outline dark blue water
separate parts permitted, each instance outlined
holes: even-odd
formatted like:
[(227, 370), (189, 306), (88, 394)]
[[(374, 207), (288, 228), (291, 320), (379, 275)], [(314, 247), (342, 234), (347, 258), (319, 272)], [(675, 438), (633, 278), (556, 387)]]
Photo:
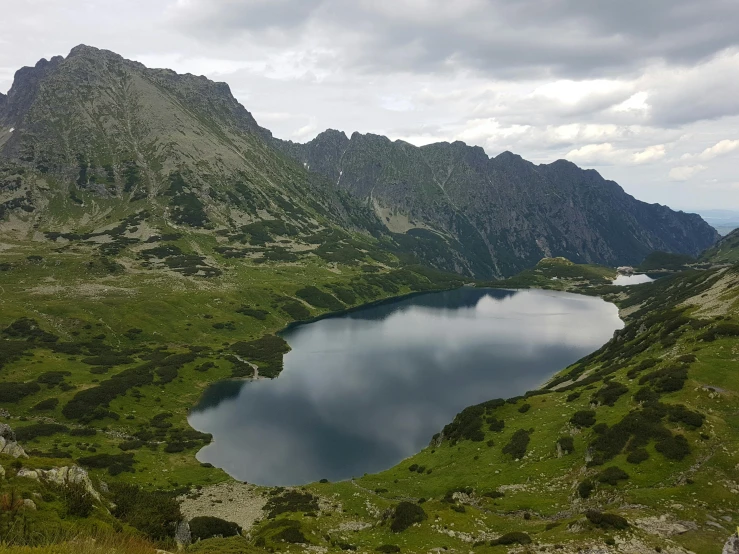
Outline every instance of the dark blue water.
[(463, 408), (492, 398), (516, 396), (539, 386), (557, 371), (602, 346), (622, 324), (615, 306), (597, 298), (546, 291), (506, 291), (465, 288), (453, 291), (426, 294), (295, 327), (282, 334), (293, 350), (285, 356), (285, 369), (276, 380), (219, 382), (208, 389), (188, 420), (195, 429), (214, 434), (214, 443), (201, 450), (197, 459), (219, 466), (237, 479), (264, 485), (295, 485), (326, 479), (339, 480), (386, 469), (426, 446), (431, 438)]

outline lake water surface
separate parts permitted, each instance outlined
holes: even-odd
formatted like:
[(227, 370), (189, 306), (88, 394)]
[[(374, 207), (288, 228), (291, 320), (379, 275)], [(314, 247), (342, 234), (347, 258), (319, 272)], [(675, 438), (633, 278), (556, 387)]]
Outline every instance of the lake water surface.
[(614, 285), (619, 286), (630, 286), (640, 284), (653, 282), (655, 279), (645, 274), (641, 274), (627, 275), (620, 274), (613, 282)]
[(507, 291), (464, 288), (453, 291), (430, 293), (375, 306), (291, 328), (282, 334), (293, 350), (285, 356), (284, 371), (274, 380), (220, 382), (208, 388), (188, 419), (195, 429), (214, 434), (214, 442), (200, 451), (197, 458), (221, 468), (239, 480), (265, 485), (298, 485), (322, 479), (340, 480), (386, 469), (426, 446), (432, 437), (463, 408), (492, 398), (517, 396), (542, 384), (554, 373), (602, 346), (622, 325), (616, 307), (598, 298), (548, 291)]

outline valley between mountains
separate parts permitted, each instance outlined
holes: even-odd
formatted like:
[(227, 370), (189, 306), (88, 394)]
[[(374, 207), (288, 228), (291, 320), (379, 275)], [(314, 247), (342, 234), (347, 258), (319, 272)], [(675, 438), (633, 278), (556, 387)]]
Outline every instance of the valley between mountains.
[[(305, 145), (281, 141), (259, 125), (223, 83), (144, 66), (107, 51), (79, 45), (72, 52), (18, 71), (12, 89), (0, 100), (0, 550), (11, 553), (140, 553), (183, 548), (185, 552), (620, 552), (719, 553), (739, 521), (739, 422), (736, 405), (739, 388), (739, 243), (736, 232), (722, 238), (698, 216), (639, 202), (614, 183), (565, 161), (536, 166), (509, 152), (490, 158), (481, 149), (459, 143), (416, 147), (383, 137), (327, 131)], [(602, 348), (556, 373), (542, 387), (513, 398), (490, 399), (460, 412), (419, 452), (384, 472), (295, 487), (265, 487), (236, 481), (195, 456), (213, 437), (190, 428), (186, 416), (210, 384), (224, 380), (279, 379), (288, 345), (278, 334), (287, 325), (405, 295), (464, 287), (535, 288), (598, 296), (618, 306), (624, 325)], [(614, 287), (617, 265), (639, 266), (645, 259), (665, 276), (650, 284)]]

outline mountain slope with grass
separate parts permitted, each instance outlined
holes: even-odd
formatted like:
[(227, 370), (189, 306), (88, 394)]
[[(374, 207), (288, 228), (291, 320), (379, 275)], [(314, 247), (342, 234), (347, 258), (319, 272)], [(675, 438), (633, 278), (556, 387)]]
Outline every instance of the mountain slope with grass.
[(716, 245), (705, 252), (700, 260), (716, 263), (737, 263), (739, 260), (739, 228), (721, 239)]
[[(154, 502), (147, 494), (163, 494), (161, 501), (179, 495), (180, 510), (190, 518), (205, 514), (236, 523), (248, 536), (206, 540), (190, 549), (195, 552), (301, 551), (310, 545), (329, 550), (425, 552), (436, 548), (496, 553), (519, 547), (570, 553), (596, 548), (617, 552), (718, 553), (733, 528), (739, 503), (738, 431), (734, 408), (739, 388), (735, 373), (739, 332), (739, 266), (683, 272), (649, 284), (623, 288), (602, 284), (603, 270), (553, 261), (540, 264), (544, 280), (594, 280), (586, 293), (602, 295), (618, 304), (626, 324), (604, 347), (556, 375), (540, 389), (517, 398), (493, 400), (466, 409), (432, 438), (428, 447), (390, 470), (340, 483), (323, 482), (296, 488), (266, 488), (234, 482), (215, 469), (199, 466), (191, 456), (208, 438), (189, 432), (182, 417), (204, 382), (252, 371), (241, 360), (257, 364), (267, 374), (280, 357), (279, 346), (255, 340), (229, 342), (228, 318), (240, 329), (244, 322), (229, 310), (249, 319), (254, 338), (274, 324), (266, 289), (263, 302), (236, 308), (220, 290), (216, 305), (210, 292), (195, 293), (191, 329), (185, 323), (157, 330), (172, 339), (156, 339), (145, 318), (146, 331), (115, 332), (127, 324), (105, 314), (109, 327), (81, 325), (66, 334), (57, 302), (46, 308), (57, 316), (40, 325), (22, 319), (4, 328), (4, 383), (15, 382), (17, 401), (4, 400), (9, 422), (31, 458), (0, 458), (6, 476), (0, 487), (5, 493), (14, 489), (38, 504), (33, 521), (52, 521), (71, 510), (64, 495), (24, 476), (22, 470), (79, 464), (88, 469), (93, 485), (111, 490), (101, 496), (104, 503), (139, 490), (142, 503)], [(142, 507), (134, 502), (130, 512), (108, 515), (97, 502), (86, 517), (68, 515), (60, 529), (89, 524), (113, 534), (116, 528), (162, 541), (137, 515)], [(154, 378), (111, 398), (103, 411), (68, 412), (64, 407), (91, 398), (85, 391), (99, 389), (126, 373), (133, 378), (146, 366)], [(357, 279), (337, 276), (334, 285), (347, 289)], [(183, 349), (181, 341), (188, 335), (202, 339)], [(96, 310), (92, 302), (80, 302), (79, 313)], [(134, 485), (142, 489), (116, 489), (115, 483)], [(103, 372), (92, 371), (102, 363), (111, 367)], [(437, 281), (436, 286), (455, 286), (452, 281)], [(215, 347), (225, 337), (229, 347)], [(90, 368), (86, 377), (79, 364)]]
[(388, 229), (407, 234), (432, 237), (439, 235), (460, 246), (466, 270), (481, 278), (510, 276), (537, 263), (541, 258), (562, 256), (578, 263), (598, 263), (613, 266), (638, 264), (652, 251), (658, 250), (695, 256), (718, 240), (718, 233), (697, 215), (675, 212), (664, 206), (640, 202), (624, 192), (618, 184), (604, 179), (594, 170), (583, 170), (563, 159), (550, 164), (535, 165), (508, 151), (490, 159), (481, 148), (469, 146), (461, 142), (433, 144), (421, 147), (375, 135), (354, 133), (350, 138), (338, 131), (328, 130), (306, 144), (274, 140), (278, 147), (315, 173), (325, 176), (339, 188), (345, 189), (375, 211)]

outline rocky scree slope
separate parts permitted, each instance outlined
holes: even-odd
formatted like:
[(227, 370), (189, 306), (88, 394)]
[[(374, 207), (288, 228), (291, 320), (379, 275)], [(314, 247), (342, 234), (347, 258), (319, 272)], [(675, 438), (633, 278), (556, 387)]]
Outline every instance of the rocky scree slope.
[(314, 172), (323, 175), (373, 208), (390, 230), (446, 241), (457, 251), (460, 268), (479, 277), (508, 276), (533, 265), (543, 257), (563, 256), (577, 263), (598, 263), (610, 265), (636, 265), (653, 250), (696, 255), (716, 242), (719, 234), (697, 215), (673, 211), (665, 206), (640, 202), (624, 192), (617, 183), (603, 179), (595, 170), (583, 170), (563, 159), (550, 164), (535, 165), (508, 151), (490, 159), (480, 147), (471, 147), (461, 142), (433, 144), (421, 147), (375, 135), (354, 133), (349, 139), (343, 132), (328, 130), (304, 145), (275, 139), (275, 145)]

